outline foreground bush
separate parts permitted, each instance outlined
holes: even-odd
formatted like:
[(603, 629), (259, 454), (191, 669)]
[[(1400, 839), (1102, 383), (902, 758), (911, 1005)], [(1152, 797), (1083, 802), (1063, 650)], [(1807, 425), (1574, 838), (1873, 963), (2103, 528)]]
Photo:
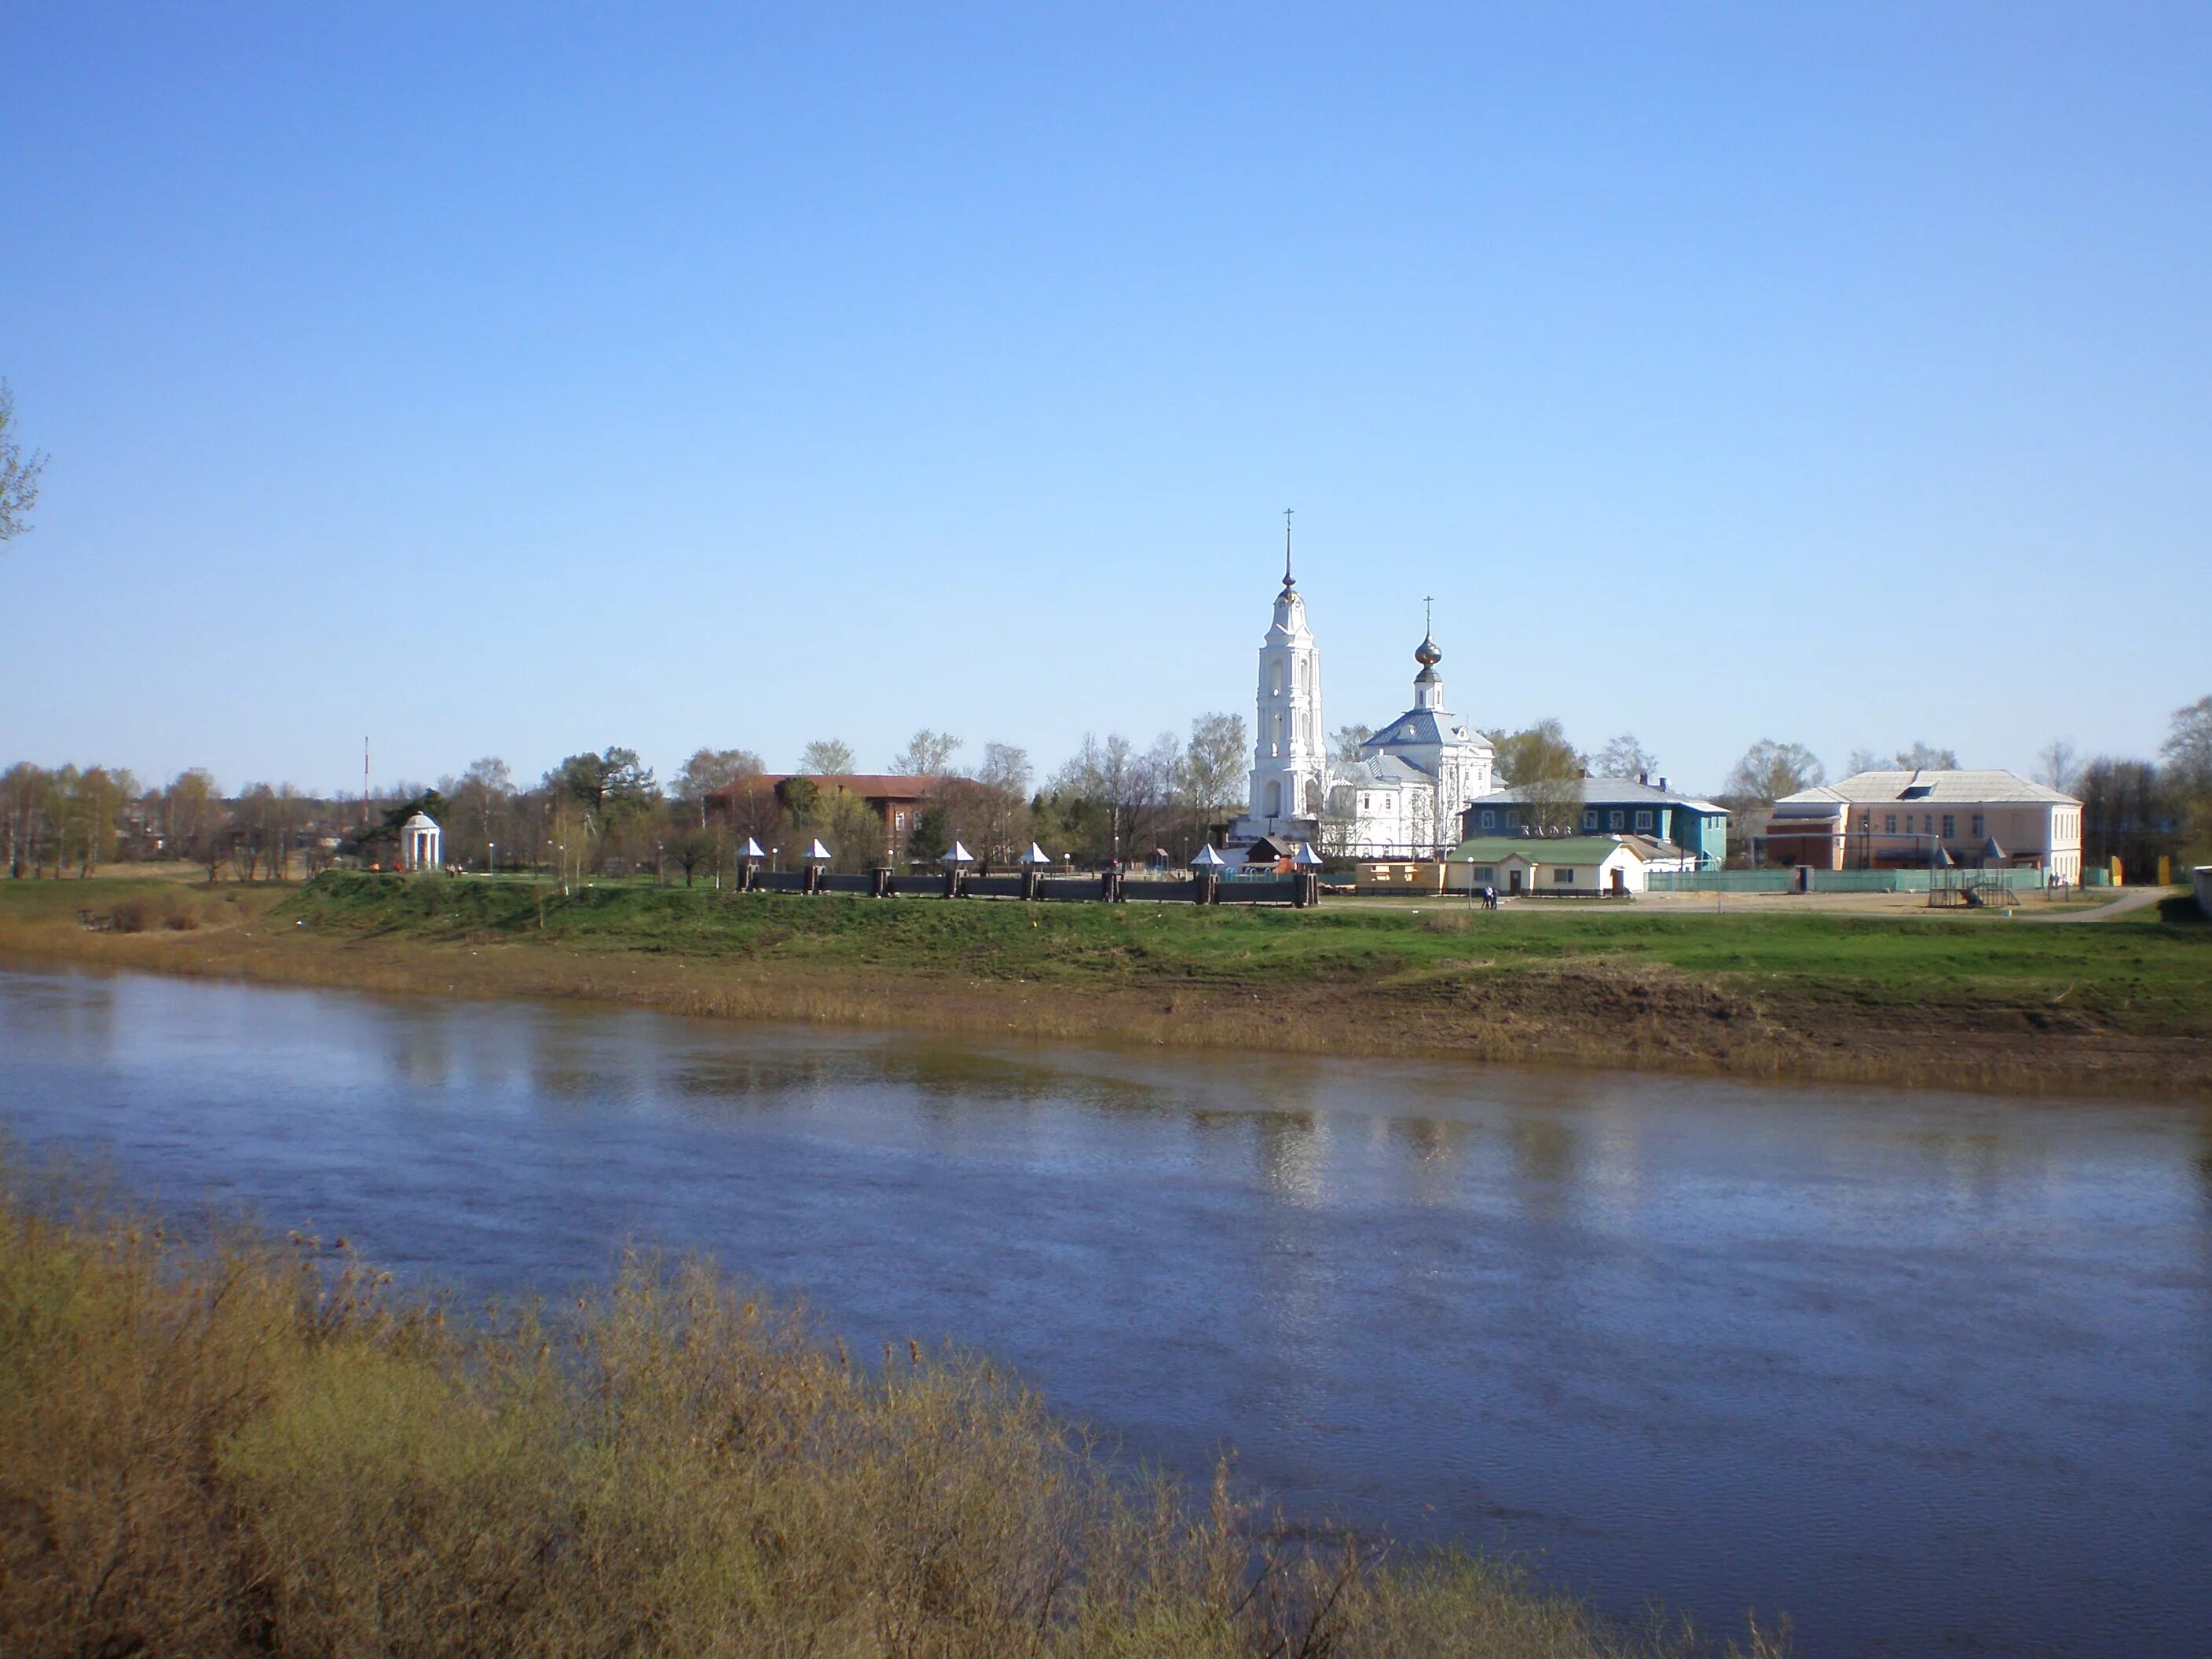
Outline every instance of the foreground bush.
[(902, 1656), (1540, 1656), (1552, 1659), (1688, 1649), (1611, 1633), (1572, 1602), (1537, 1594), (1511, 1571), (1457, 1555), (1400, 1565), (1377, 1549), (1293, 1547), (1231, 1500), (1224, 1482), (1196, 1505), (1166, 1482), (1133, 1483), (988, 1366), (891, 1352), (877, 1371), (819, 1344), (795, 1316), (744, 1297), (704, 1267), (631, 1261), (611, 1287), (559, 1310), (458, 1322), (439, 1304), (395, 1299), (384, 1277), (303, 1241), (186, 1250), (146, 1223), (56, 1218), (13, 1189), (0, 1193), (0, 1651), (12, 1656), (439, 1655)]

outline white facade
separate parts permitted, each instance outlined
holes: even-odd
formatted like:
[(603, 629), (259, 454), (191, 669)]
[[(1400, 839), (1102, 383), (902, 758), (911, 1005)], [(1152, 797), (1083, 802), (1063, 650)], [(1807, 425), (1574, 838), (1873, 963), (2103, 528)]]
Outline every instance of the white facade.
[(1312, 825), (1322, 810), (1327, 769), (1326, 732), (1322, 723), (1318, 648), (1290, 569), (1287, 550), (1285, 576), (1260, 653), (1255, 714), (1255, 749), (1248, 801), (1249, 840), (1265, 835), (1294, 841), (1312, 839)]
[(1417, 649), (1413, 705), (1362, 745), (1358, 759), (1346, 766), (1330, 766), (1322, 713), (1319, 650), (1287, 560), (1285, 572), (1269, 629), (1261, 645), (1255, 714), (1256, 738), (1247, 813), (1231, 827), (1228, 844), (1234, 855), (1260, 839), (1318, 843), (1328, 853), (1371, 858), (1434, 858), (1457, 842), (1460, 811), (1492, 787), (1492, 747), (1443, 708), (1439, 650), (1431, 635)]
[(417, 811), (399, 827), (401, 867), (410, 872), (434, 872), (442, 868), (441, 831), (439, 825), (425, 813)]

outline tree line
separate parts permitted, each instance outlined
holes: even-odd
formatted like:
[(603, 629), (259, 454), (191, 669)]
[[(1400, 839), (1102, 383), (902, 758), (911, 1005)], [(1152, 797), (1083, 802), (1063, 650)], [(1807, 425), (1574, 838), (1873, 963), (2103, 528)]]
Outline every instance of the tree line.
[(123, 768), (15, 764), (0, 775), (0, 860), (13, 878), (84, 877), (118, 860), (183, 860), (204, 866), (209, 880), (280, 880), (315, 872), (341, 856), (385, 867), (398, 862), (400, 824), (419, 810), (439, 822), (447, 862), (473, 870), (544, 871), (564, 882), (651, 871), (687, 883), (728, 874), (749, 838), (790, 867), (817, 839), (834, 851), (834, 867), (855, 871), (884, 861), (934, 862), (957, 841), (984, 864), (1010, 864), (1033, 842), (1084, 865), (1143, 861), (1160, 851), (1181, 863), (1243, 805), (1248, 733), (1241, 716), (1212, 713), (1194, 720), (1185, 738), (1165, 732), (1141, 749), (1121, 733), (1089, 734), (1066, 763), (1040, 782), (1024, 749), (988, 742), (969, 760), (962, 738), (925, 728), (887, 762), (886, 773), (921, 781), (903, 830), (888, 823), (851, 778), (857, 762), (849, 744), (830, 738), (807, 744), (794, 775), (771, 781), (758, 754), (744, 748), (699, 749), (664, 783), (635, 749), (617, 744), (567, 756), (533, 783), (519, 781), (505, 760), (488, 757), (434, 784), (394, 783), (366, 799), (258, 782), (227, 795), (204, 768), (188, 768), (165, 784), (149, 787)]
[[(830, 738), (806, 744), (795, 775), (772, 781), (754, 750), (701, 748), (664, 784), (633, 749), (619, 745), (569, 755), (532, 784), (517, 781), (505, 761), (489, 757), (434, 785), (390, 785), (368, 801), (258, 781), (227, 795), (205, 769), (191, 768), (155, 787), (117, 767), (15, 765), (0, 774), (0, 860), (14, 878), (88, 875), (119, 859), (181, 859), (204, 866), (209, 879), (282, 880), (317, 872), (341, 856), (386, 866), (398, 860), (399, 824), (420, 809), (441, 823), (447, 861), (465, 868), (547, 871), (564, 881), (650, 871), (689, 883), (727, 875), (748, 837), (789, 866), (818, 838), (846, 871), (898, 860), (932, 864), (957, 842), (986, 865), (1009, 863), (1032, 843), (1089, 867), (1164, 857), (1179, 867), (1245, 806), (1249, 732), (1240, 715), (1212, 713), (1140, 747), (1121, 733), (1086, 734), (1073, 757), (1041, 780), (1023, 748), (994, 740), (973, 751), (958, 736), (924, 728), (886, 763), (887, 773), (925, 781), (901, 833), (848, 780), (857, 764), (850, 745)], [(2160, 855), (2212, 862), (2212, 696), (2176, 710), (2157, 758), (2077, 755), (2070, 743), (2055, 740), (2040, 752), (2036, 777), (2083, 801), (2083, 855), (2094, 865), (2117, 855), (2131, 872), (2152, 868)], [(1632, 733), (1615, 737), (1592, 756), (1572, 744), (1560, 721), (1546, 718), (1520, 730), (1492, 732), (1498, 783), (1523, 788), (1530, 827), (1551, 834), (1578, 829), (1585, 778), (1656, 775), (1658, 757)], [(1717, 795), (1746, 837), (1759, 808), (1827, 779), (1822, 761), (1804, 745), (1763, 738), (1747, 750)], [(1854, 751), (1849, 769), (1957, 768), (1956, 752), (1918, 741), (1892, 754)], [(1349, 836), (1349, 803), (1333, 799), (1322, 814), (1323, 851)], [(1348, 764), (1371, 732), (1352, 725), (1332, 734), (1332, 758)]]

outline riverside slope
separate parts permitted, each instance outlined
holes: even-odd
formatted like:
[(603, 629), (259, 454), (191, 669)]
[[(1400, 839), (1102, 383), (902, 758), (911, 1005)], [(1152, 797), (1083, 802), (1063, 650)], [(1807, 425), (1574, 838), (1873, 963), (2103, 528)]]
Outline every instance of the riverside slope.
[(733, 895), (643, 884), (592, 885), (565, 897), (543, 883), (332, 873), (299, 887), (216, 887), (128, 878), (0, 884), (0, 957), (379, 990), (603, 999), (700, 1015), (1280, 1051), (1394, 1054), (2039, 1093), (2212, 1095), (2212, 932), (2171, 903), (2097, 927), (2028, 927), (1990, 917), (1795, 914), (1782, 901), (1722, 915), (1559, 902), (1483, 914), (1445, 904), (1293, 911)]

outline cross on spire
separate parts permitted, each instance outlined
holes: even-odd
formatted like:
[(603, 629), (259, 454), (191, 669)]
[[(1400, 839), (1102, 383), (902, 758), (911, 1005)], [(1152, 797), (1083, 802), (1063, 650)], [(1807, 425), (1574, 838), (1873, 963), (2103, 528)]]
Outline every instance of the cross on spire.
[(1284, 585), (1286, 589), (1296, 586), (1291, 569), (1291, 519), (1294, 509), (1286, 508), (1284, 514), (1285, 521), (1285, 563)]
[(1425, 633), (1433, 635), (1432, 617), (1433, 596), (1425, 596)]

